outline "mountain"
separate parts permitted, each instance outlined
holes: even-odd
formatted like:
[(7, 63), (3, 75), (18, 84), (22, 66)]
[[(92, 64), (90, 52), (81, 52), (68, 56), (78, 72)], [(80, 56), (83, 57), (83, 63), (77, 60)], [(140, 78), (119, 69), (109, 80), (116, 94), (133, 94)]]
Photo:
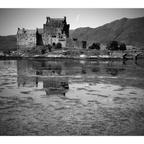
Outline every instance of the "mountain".
[(144, 17), (139, 17), (141, 18), (136, 18), (132, 19), (124, 18), (112, 22), (96, 28), (92, 28), (88, 27), (78, 28), (73, 31), (72, 30), (71, 37), (76, 38), (77, 38), (80, 40), (86, 40), (89, 44), (95, 42), (99, 42), (105, 44), (110, 41), (113, 40), (124, 42), (128, 45), (133, 45), (139, 47), (144, 47)]
[(11, 35), (7, 36), (0, 36), (0, 51), (11, 50), (16, 50), (16, 35)]

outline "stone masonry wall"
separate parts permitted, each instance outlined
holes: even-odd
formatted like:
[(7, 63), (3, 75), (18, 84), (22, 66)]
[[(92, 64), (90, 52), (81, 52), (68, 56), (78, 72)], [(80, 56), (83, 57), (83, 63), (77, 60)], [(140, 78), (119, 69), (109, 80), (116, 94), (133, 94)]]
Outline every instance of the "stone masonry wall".
[(36, 46), (36, 30), (31, 30), (19, 29), (17, 33), (17, 44), (18, 48), (31, 48)]

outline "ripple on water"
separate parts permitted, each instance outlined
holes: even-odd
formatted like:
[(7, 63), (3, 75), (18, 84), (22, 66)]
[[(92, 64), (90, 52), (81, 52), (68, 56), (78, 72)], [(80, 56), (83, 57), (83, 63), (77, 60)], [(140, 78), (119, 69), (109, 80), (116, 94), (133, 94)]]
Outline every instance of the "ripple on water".
[(30, 91), (21, 91), (22, 94), (30, 94), (32, 92)]
[(127, 102), (128, 102), (129, 99), (127, 98), (118, 97), (114, 97), (113, 100), (116, 104), (123, 104)]

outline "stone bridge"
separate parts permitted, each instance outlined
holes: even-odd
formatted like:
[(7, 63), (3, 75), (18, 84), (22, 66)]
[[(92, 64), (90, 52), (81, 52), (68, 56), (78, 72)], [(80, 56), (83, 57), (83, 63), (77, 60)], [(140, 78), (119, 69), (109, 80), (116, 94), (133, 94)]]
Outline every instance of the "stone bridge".
[(144, 51), (140, 50), (142, 51), (130, 51), (123, 53), (123, 59), (132, 59), (137, 60), (139, 56), (144, 56)]

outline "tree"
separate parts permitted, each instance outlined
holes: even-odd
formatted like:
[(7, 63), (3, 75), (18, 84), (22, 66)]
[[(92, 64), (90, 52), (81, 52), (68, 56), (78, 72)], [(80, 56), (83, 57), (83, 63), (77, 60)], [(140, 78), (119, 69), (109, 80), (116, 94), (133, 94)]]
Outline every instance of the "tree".
[(118, 42), (116, 41), (110, 41), (107, 45), (107, 47), (105, 47), (109, 50), (118, 50), (119, 49), (118, 44)]
[(95, 46), (97, 50), (100, 50), (100, 43), (95, 43)]
[(100, 43), (93, 43), (90, 47), (89, 45), (89, 49), (95, 49), (100, 50)]
[(119, 46), (119, 50), (123, 50), (122, 51), (126, 50), (126, 44), (125, 43), (121, 43)]
[(45, 54), (46, 53), (46, 49), (44, 47), (41, 51), (41, 54)]
[(10, 55), (11, 53), (12, 52), (8, 49), (7, 49), (3, 51), (4, 55)]
[(57, 49), (61, 49), (62, 48), (62, 44), (61, 43), (57, 43), (55, 47)]
[(48, 48), (49, 52), (51, 52), (52, 47), (49, 43), (46, 47)]

